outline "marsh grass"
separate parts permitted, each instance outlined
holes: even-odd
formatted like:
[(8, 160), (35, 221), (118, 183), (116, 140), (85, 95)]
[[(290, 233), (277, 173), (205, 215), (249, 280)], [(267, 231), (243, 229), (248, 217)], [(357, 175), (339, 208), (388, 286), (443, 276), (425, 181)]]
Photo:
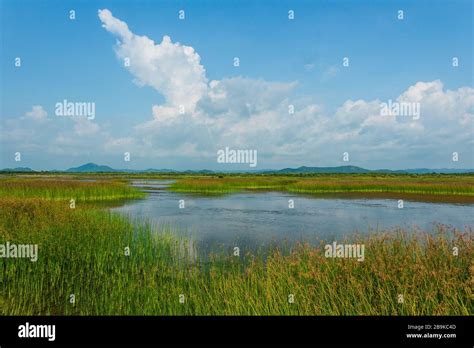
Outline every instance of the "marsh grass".
[[(365, 244), (365, 262), (359, 262), (353, 259), (334, 259), (324, 257), (323, 242), (318, 246), (300, 244), (286, 251), (269, 250), (264, 258), (257, 254), (247, 254), (237, 258), (230, 253), (214, 253), (204, 262), (188, 247), (189, 243), (172, 235), (166, 230), (154, 231), (151, 225), (144, 223), (134, 223), (125, 217), (102, 210), (86, 208), (67, 209), (64, 202), (34, 198), (0, 198), (0, 243), (38, 243), (39, 257), (37, 263), (26, 259), (0, 258), (0, 314), (7, 315), (228, 315), (467, 315), (473, 315), (474, 256), (473, 235), (470, 230), (464, 233), (440, 227), (435, 235), (397, 231), (364, 237), (354, 237), (357, 242)], [(453, 246), (459, 247), (459, 256), (452, 256)], [(404, 304), (397, 303), (398, 294), (404, 294)], [(294, 294), (295, 303), (288, 303), (288, 294)], [(70, 293), (76, 296), (75, 305), (69, 302)], [(185, 294), (185, 304), (179, 302), (179, 294)], [(125, 256), (124, 249), (130, 246), (130, 256)]]
[(371, 175), (327, 174), (308, 177), (284, 176), (267, 176), (259, 175), (238, 177), (236, 176), (189, 178), (180, 179), (170, 186), (171, 190), (178, 192), (205, 193), (230, 193), (245, 190), (273, 190), (312, 194), (329, 193), (394, 193), (426, 195), (474, 196), (474, 176), (470, 175)]
[(97, 181), (89, 182), (66, 179), (17, 179), (6, 179), (0, 180), (0, 198), (4, 197), (23, 198), (31, 198), (33, 197), (54, 200), (67, 200), (74, 199), (77, 201), (102, 201), (122, 199), (142, 198), (146, 194), (138, 189), (130, 186), (125, 182), (117, 181)]

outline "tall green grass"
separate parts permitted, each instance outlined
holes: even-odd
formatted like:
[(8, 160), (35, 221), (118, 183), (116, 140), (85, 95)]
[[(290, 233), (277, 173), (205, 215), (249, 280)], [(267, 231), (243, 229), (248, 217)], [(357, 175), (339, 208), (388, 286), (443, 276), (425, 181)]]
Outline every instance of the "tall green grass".
[[(68, 315), (359, 315), (473, 315), (474, 247), (472, 230), (464, 233), (442, 228), (433, 236), (425, 233), (409, 234), (402, 231), (364, 237), (354, 237), (356, 242), (365, 244), (365, 262), (359, 262), (353, 259), (334, 259), (324, 257), (323, 246), (300, 245), (287, 252), (276, 250), (269, 251), (266, 258), (251, 254), (236, 257), (223, 252), (214, 254), (204, 261), (197, 257), (194, 248), (186, 241), (172, 236), (166, 230), (156, 231), (149, 225), (142, 223), (134, 224), (126, 218), (106, 211), (85, 208), (67, 209), (63, 202), (40, 199), (1, 198), (0, 203), (0, 243), (37, 243), (39, 247), (39, 261), (0, 258), (0, 314), (7, 315), (63, 314)], [(459, 247), (459, 256), (453, 256), (453, 246)], [(75, 295), (76, 304), (69, 303), (70, 293)], [(179, 303), (179, 294), (185, 295), (185, 303)], [(294, 294), (294, 303), (288, 303), (289, 294)], [(398, 303), (398, 294), (403, 294), (404, 303)], [(130, 256), (125, 256), (126, 246), (130, 247)]]
[(212, 178), (202, 177), (200, 178), (192, 178), (180, 179), (171, 185), (170, 184), (170, 189), (176, 192), (212, 193), (227, 193), (236, 192), (244, 190), (284, 190), (288, 185), (298, 182), (294, 179), (283, 178), (243, 177), (236, 177)]
[(101, 201), (134, 198), (141, 198), (145, 196), (143, 192), (130, 186), (123, 182), (115, 181), (92, 181), (88, 182), (76, 180), (64, 179), (60, 179), (6, 179), (0, 180), (0, 197), (27, 198), (35, 197), (54, 200), (67, 200), (74, 199), (77, 201)]
[(307, 178), (276, 176), (268, 176), (218, 177), (185, 178), (179, 180), (170, 186), (171, 190), (178, 192), (213, 193), (224, 193), (237, 192), (243, 190), (276, 190), (301, 193), (338, 193), (342, 192), (355, 193), (391, 193), (437, 195), (447, 195), (474, 196), (474, 176), (464, 175), (353, 175), (347, 174), (343, 175), (327, 174)]

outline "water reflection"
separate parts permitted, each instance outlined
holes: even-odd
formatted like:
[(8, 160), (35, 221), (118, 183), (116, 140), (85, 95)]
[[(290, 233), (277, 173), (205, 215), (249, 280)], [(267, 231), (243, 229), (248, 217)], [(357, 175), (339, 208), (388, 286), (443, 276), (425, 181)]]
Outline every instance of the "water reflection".
[[(447, 224), (462, 230), (468, 226), (474, 226), (474, 205), (470, 203), (422, 202), (408, 199), (401, 210), (397, 207), (399, 198), (374, 196), (369, 198), (358, 195), (329, 195), (311, 196), (279, 192), (248, 192), (217, 196), (200, 196), (170, 192), (165, 189), (173, 180), (149, 180), (133, 182), (134, 186), (140, 187), (149, 193), (146, 199), (125, 202), (122, 206), (110, 209), (139, 219), (145, 218), (158, 225), (174, 226), (175, 233), (190, 237), (197, 243), (200, 248), (211, 249), (217, 246), (228, 248), (239, 246), (243, 252), (249, 249), (254, 250), (265, 245), (304, 240), (317, 245), (321, 239), (330, 240), (340, 239), (356, 232), (362, 234), (400, 227), (410, 230), (416, 227), (428, 231), (432, 231), (436, 223)], [(179, 200), (185, 200), (185, 209), (179, 209)], [(288, 202), (294, 199), (294, 208), (290, 210)]]

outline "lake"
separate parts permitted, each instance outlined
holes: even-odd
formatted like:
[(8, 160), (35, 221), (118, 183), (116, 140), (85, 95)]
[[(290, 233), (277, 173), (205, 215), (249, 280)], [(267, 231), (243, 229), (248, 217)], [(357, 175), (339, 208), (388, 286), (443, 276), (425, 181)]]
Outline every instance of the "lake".
[[(254, 249), (260, 246), (286, 241), (291, 243), (304, 240), (314, 244), (322, 239), (330, 241), (339, 240), (346, 235), (370, 233), (400, 227), (410, 230), (418, 228), (427, 231), (433, 231), (437, 223), (448, 225), (461, 229), (474, 226), (474, 204), (428, 202), (404, 200), (404, 208), (398, 208), (398, 198), (382, 198), (307, 196), (282, 192), (246, 192), (215, 196), (207, 196), (177, 193), (165, 189), (173, 180), (149, 180), (147, 181), (135, 181), (131, 184), (149, 193), (147, 199), (128, 201), (118, 207), (110, 209), (139, 219), (144, 218), (158, 225), (171, 225), (177, 234), (190, 237), (202, 248), (207, 249), (220, 245), (229, 247), (238, 246), (242, 249)], [(294, 209), (289, 209), (289, 200), (294, 200)], [(180, 200), (184, 200), (184, 208), (179, 208)]]

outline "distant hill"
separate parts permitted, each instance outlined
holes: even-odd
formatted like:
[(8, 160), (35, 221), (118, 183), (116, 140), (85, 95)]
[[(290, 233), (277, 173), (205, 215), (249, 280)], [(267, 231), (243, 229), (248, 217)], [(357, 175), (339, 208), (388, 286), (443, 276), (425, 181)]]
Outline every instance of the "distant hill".
[(114, 172), (131, 173), (174, 173), (197, 174), (211, 174), (215, 172), (208, 170), (198, 170), (196, 171), (192, 170), (178, 171), (170, 169), (159, 169), (149, 168), (145, 170), (123, 169), (115, 169), (105, 165), (98, 165), (94, 163), (88, 163), (81, 166), (67, 169), (66, 172), (83, 173), (110, 173)]
[(129, 173), (166, 173), (175, 172), (174, 170), (168, 169), (157, 169), (149, 168), (145, 170), (123, 169), (115, 169), (105, 165), (100, 165), (93, 163), (88, 163), (81, 166), (67, 169), (65, 172), (78, 173), (106, 173), (119, 172), (124, 173), (122, 172)]
[(26, 167), (18, 167), (16, 168), (9, 168), (1, 169), (0, 172), (36, 172), (30, 168)]
[[(371, 170), (356, 166), (319, 167), (311, 167), (303, 166), (296, 168), (286, 168), (279, 170), (244, 170), (224, 171), (200, 170), (190, 170), (178, 171), (170, 169), (159, 169), (149, 168), (145, 170), (125, 169), (115, 169), (106, 165), (100, 165), (93, 163), (88, 163), (77, 167), (70, 168), (64, 171), (50, 170), (52, 172), (83, 173), (172, 173), (195, 174), (235, 173), (274, 174), (316, 174), (320, 173), (335, 174), (353, 174), (376, 173), (411, 174), (423, 174), (436, 173), (451, 174), (474, 173), (474, 169), (453, 169), (449, 168), (433, 169), (423, 168), (396, 170), (383, 169)], [(18, 167), (20, 168), (8, 168), (0, 170), (0, 172), (36, 172), (30, 168)]]
[(67, 169), (66, 172), (83, 173), (89, 173), (108, 172), (116, 172), (117, 170), (105, 165), (98, 165), (94, 163), (88, 163), (81, 166)]

